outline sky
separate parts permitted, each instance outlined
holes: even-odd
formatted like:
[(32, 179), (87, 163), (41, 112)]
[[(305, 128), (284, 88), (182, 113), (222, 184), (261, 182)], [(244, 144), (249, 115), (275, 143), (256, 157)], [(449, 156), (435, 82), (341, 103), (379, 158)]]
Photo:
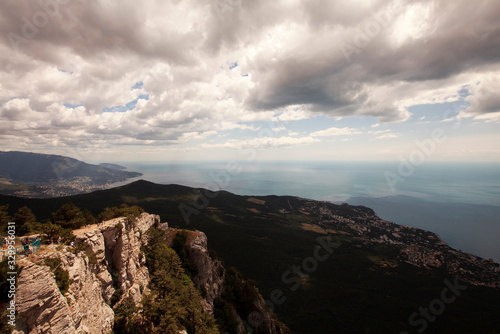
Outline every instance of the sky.
[(1, 0), (0, 5), (0, 150), (13, 150), (66, 155), (89, 162), (212, 160), (241, 160), (416, 161), (455, 161), (500, 162), (500, 2), (496, 0), (384, 0), (327, 1), (323, 0), (146, 0), (142, 1), (80, 0)]

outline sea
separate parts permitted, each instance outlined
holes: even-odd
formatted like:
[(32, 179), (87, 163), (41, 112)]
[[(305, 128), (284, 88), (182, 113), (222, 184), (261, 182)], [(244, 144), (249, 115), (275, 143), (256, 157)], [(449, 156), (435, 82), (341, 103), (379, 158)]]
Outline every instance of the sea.
[(500, 163), (426, 163), (418, 166), (400, 162), (304, 162), (300, 161), (258, 162), (225, 161), (209, 162), (192, 162), (121, 162), (128, 170), (142, 172), (143, 176), (126, 182), (142, 179), (161, 184), (178, 184), (198, 188), (207, 188), (213, 190), (226, 190), (239, 195), (290, 195), (316, 200), (367, 206), (373, 209), (382, 219), (435, 232), (452, 247), (500, 263)]

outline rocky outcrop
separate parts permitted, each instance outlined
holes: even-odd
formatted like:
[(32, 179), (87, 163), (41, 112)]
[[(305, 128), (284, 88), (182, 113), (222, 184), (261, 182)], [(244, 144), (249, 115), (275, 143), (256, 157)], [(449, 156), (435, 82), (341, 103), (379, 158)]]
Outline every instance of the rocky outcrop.
[[(108, 228), (102, 231), (105, 247), (102, 263), (111, 268), (116, 274), (116, 286), (122, 290), (124, 296), (131, 295), (135, 302), (139, 302), (141, 298), (142, 292), (149, 283), (149, 272), (146, 266), (146, 259), (141, 249), (148, 241), (143, 237), (149, 228), (153, 226), (154, 222), (160, 220), (158, 216), (143, 214), (134, 224), (128, 223), (126, 219), (117, 222), (115, 227)], [(111, 289), (106, 295), (106, 300), (108, 300), (109, 292), (113, 291)]]
[[(18, 278), (16, 327), (13, 333), (112, 333), (115, 314), (113, 308), (118, 306), (123, 299), (130, 295), (138, 305), (148, 289), (150, 278), (143, 249), (147, 243), (146, 232), (159, 220), (159, 216), (144, 213), (136, 220), (132, 222), (125, 218), (119, 218), (108, 221), (101, 225), (74, 231), (76, 238), (74, 247), (59, 245), (50, 245), (33, 255), (18, 262), (23, 268)], [(193, 266), (197, 269), (197, 273), (192, 279), (203, 295), (202, 306), (207, 313), (214, 315), (214, 301), (222, 296), (227, 287), (227, 273), (221, 261), (209, 255), (206, 235), (199, 231), (186, 231), (187, 235), (185, 249)], [(256, 320), (250, 315), (240, 315), (236, 313), (236, 305), (232, 305), (235, 318), (239, 323), (238, 333), (244, 333), (257, 327), (259, 333), (284, 334), (281, 325), (275, 321), (272, 313), (266, 306), (262, 298), (254, 301)], [(68, 273), (69, 285), (64, 296), (59, 290), (55, 273), (60, 268)], [(176, 236), (179, 230), (169, 228), (167, 223), (157, 225), (165, 232), (167, 245)], [(52, 269), (44, 263), (50, 258), (61, 259), (58, 267)]]
[[(212, 258), (209, 254), (207, 237), (204, 232), (195, 231), (196, 238), (187, 238), (186, 249), (191, 262), (196, 268), (198, 273), (193, 278), (193, 282), (202, 292), (204, 296), (204, 310), (210, 314), (214, 314), (214, 300), (222, 295), (227, 286), (226, 277), (226, 270), (223, 264), (220, 260)], [(262, 298), (252, 301), (255, 308), (253, 312), (246, 316), (237, 313), (234, 307), (233, 309), (234, 315), (238, 322), (238, 333), (242, 334), (255, 331), (257, 328), (259, 333), (280, 334), (289, 333), (288, 329), (283, 324), (276, 321), (271, 310), (267, 306)]]
[(203, 291), (205, 304), (203, 309), (210, 314), (213, 314), (214, 308), (214, 300), (222, 294), (224, 286), (224, 282), (225, 270), (221, 261), (213, 259), (209, 256), (207, 244), (207, 238), (204, 232), (197, 232), (197, 236), (192, 243), (187, 245), (187, 250), (190, 258), (193, 264), (197, 269), (198, 273), (193, 279), (194, 284)]
[[(143, 236), (154, 223), (159, 220), (159, 216), (144, 213), (133, 223), (124, 218), (115, 219), (95, 228), (76, 231), (77, 237), (74, 247), (50, 245), (45, 252), (40, 252), (35, 256), (18, 261), (23, 268), (20, 275), (17, 294), (18, 316), (14, 333), (109, 333), (113, 329), (114, 313), (110, 304), (118, 302), (129, 294), (137, 302), (141, 301), (142, 294), (149, 283), (149, 273), (145, 265), (145, 257), (140, 248), (148, 241)], [(44, 265), (45, 259), (55, 257), (61, 259), (60, 267), (68, 272), (70, 285), (64, 297), (57, 286), (55, 278), (49, 267)]]
[(61, 333), (68, 334), (76, 332), (74, 319), (71, 316), (71, 310), (64, 296), (60, 293), (49, 267), (45, 266), (41, 266), (31, 263), (27, 263), (23, 268), (21, 275), (19, 276), (17, 296), (16, 297), (17, 310), (16, 329), (11, 333)]

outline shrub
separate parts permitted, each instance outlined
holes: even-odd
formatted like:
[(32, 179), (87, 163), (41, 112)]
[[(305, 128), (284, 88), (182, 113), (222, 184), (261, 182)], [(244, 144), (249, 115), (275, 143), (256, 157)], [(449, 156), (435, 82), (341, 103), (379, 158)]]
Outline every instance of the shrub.
[(114, 333), (119, 333), (123, 334), (143, 332), (144, 330), (141, 329), (141, 322), (139, 317), (137, 316), (138, 308), (133, 300), (131, 296), (127, 296), (119, 306), (117, 306), (115, 310), (114, 327), (113, 326)]
[(121, 204), (120, 208), (116, 207), (106, 207), (104, 211), (98, 215), (98, 221), (105, 221), (120, 217), (126, 217), (132, 222), (144, 212), (144, 209), (137, 206), (132, 206), (130, 207), (125, 204)]
[(120, 288), (115, 290), (110, 300), (111, 307), (112, 307), (118, 303), (118, 302), (121, 298), (123, 294), (123, 290)]
[(69, 273), (60, 266), (61, 262), (62, 262), (60, 258), (59, 258), (53, 257), (55, 258), (46, 258), (45, 261), (45, 265), (48, 265), (54, 273), (57, 286), (63, 295), (68, 291), (69, 287)]
[(53, 243), (61, 236), (62, 242), (70, 242), (75, 240), (77, 238), (73, 234), (71, 229), (64, 228), (61, 226), (53, 223), (49, 221), (39, 225), (38, 229), (45, 234), (48, 242)]
[(96, 252), (91, 252), (91, 253), (87, 255), (89, 259), (89, 263), (92, 264), (96, 264), (98, 263), (97, 259), (97, 255), (101, 254), (102, 252), (102, 250), (100, 250)]
[(238, 333), (238, 322), (234, 311), (230, 304), (226, 301), (220, 298), (216, 298), (214, 301), (214, 316), (221, 332), (228, 333)]

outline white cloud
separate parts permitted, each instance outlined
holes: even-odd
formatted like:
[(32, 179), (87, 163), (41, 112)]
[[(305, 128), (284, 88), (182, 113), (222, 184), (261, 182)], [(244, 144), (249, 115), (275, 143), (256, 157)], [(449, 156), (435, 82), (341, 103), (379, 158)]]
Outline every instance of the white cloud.
[(230, 148), (234, 149), (245, 148), (253, 148), (257, 149), (266, 148), (283, 147), (308, 144), (319, 142), (319, 140), (314, 138), (308, 137), (298, 137), (300, 138), (285, 136), (276, 138), (270, 137), (258, 138), (246, 140), (230, 140), (224, 143), (214, 144), (202, 144), (202, 148)]
[(384, 134), (376, 137), (378, 139), (391, 139), (400, 137), (401, 134), (397, 133), (386, 133), (388, 134)]
[(204, 139), (210, 136), (217, 134), (217, 131), (208, 131), (201, 133), (194, 131), (196, 132), (188, 132), (184, 133), (179, 137), (179, 141), (184, 142), (182, 141), (186, 141), (199, 140)]
[(279, 132), (286, 131), (286, 128), (284, 126), (281, 126), (277, 127), (270, 129), (274, 132)]
[[(459, 92), (465, 88), (471, 94), (465, 98), (471, 106), (460, 115), (484, 122), (495, 122), (500, 108), (500, 40), (499, 6), (495, 0), (483, 0), (480, 6), (468, 0), (369, 1), (327, 2), (319, 0), (235, 1), (222, 12), (209, 2), (147, 0), (140, 2), (125, 0), (119, 2), (75, 0), (59, 5), (59, 13), (29, 36), (23, 36), (23, 17), (29, 19), (42, 8), (35, 1), (0, 1), (0, 144), (11, 149), (20, 146), (52, 150), (84, 144), (90, 147), (108, 149), (114, 145), (170, 145), (205, 139), (216, 132), (231, 130), (258, 130), (251, 122), (272, 122), (277, 132), (287, 128), (287, 122), (298, 122), (321, 114), (333, 118), (364, 116), (377, 118), (378, 124), (400, 122), (410, 119), (409, 107), (417, 105), (459, 101), (465, 97)], [(329, 128), (303, 138), (355, 135), (360, 133), (352, 128)], [(346, 58), (340, 46), (349, 44), (356, 48), (350, 59)], [(104, 113), (102, 109), (128, 105), (127, 111)], [(388, 20), (377, 21), (376, 15), (389, 12)], [(285, 138), (301, 138), (291, 131)], [(12, 45), (12, 34), (22, 39)], [(366, 27), (376, 28), (377, 33), (367, 33)], [(275, 138), (271, 145), (283, 145)], [(137, 90), (131, 88), (142, 81)]]
[(346, 127), (342, 128), (333, 127), (328, 129), (314, 132), (310, 134), (313, 137), (322, 137), (341, 136), (359, 134), (360, 132), (352, 128), (350, 128)]
[(370, 134), (376, 135), (386, 133), (392, 131), (389, 129), (385, 129), (387, 130), (370, 131), (367, 132)]

